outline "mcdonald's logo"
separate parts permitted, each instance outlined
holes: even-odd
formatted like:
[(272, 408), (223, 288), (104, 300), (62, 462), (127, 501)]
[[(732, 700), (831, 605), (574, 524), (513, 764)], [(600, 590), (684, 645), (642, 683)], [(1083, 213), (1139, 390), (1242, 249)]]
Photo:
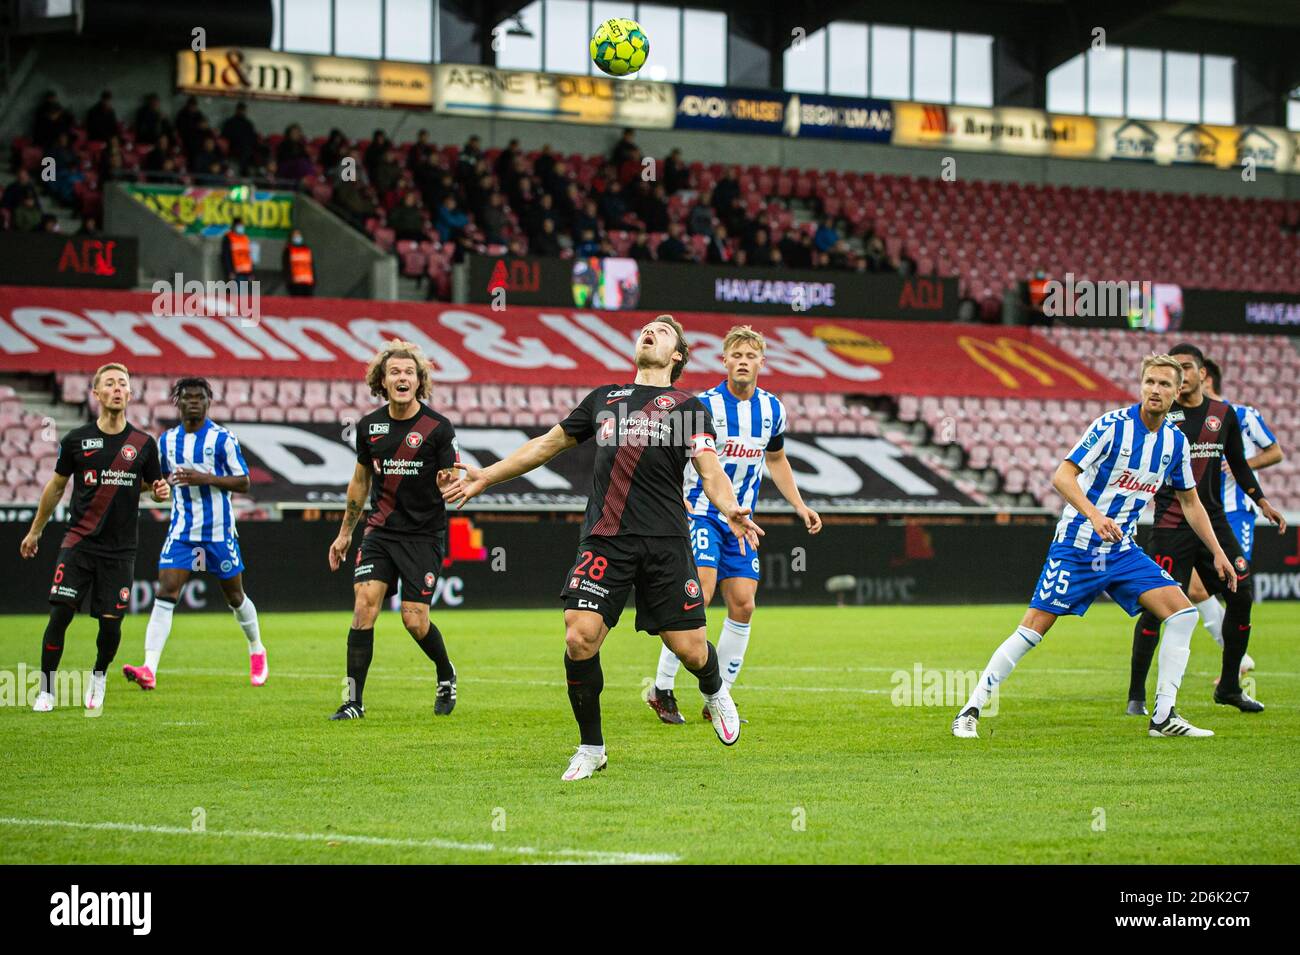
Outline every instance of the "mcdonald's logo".
[(1051, 373), (1051, 369), (1071, 379), (1087, 391), (1097, 391), (1099, 386), (1094, 379), (1077, 368), (1058, 359), (1027, 342), (1001, 336), (992, 341), (962, 334), (958, 339), (959, 346), (975, 363), (990, 373), (1007, 389), (1020, 389), (1021, 381), (1015, 372), (1017, 370), (1043, 386), (1054, 386), (1056, 382)]

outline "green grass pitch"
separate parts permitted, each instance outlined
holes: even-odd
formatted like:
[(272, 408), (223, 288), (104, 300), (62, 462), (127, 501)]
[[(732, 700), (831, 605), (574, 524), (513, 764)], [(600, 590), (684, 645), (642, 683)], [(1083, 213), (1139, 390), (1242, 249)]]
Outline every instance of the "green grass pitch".
[[(964, 863), (1296, 863), (1300, 854), (1300, 606), (1280, 602), (1255, 609), (1256, 694), (1269, 710), (1251, 717), (1210, 702), (1218, 650), (1198, 628), (1178, 709), (1194, 723), (1216, 730), (1214, 740), (1149, 739), (1144, 721), (1123, 716), (1132, 622), (1112, 605), (1100, 605), (1084, 620), (1066, 619), (1027, 657), (1003, 689), (998, 716), (982, 720), (980, 741), (959, 741), (948, 734), (956, 704), (895, 705), (916, 668), (977, 672), (1019, 619), (1021, 607), (760, 608), (735, 697), (748, 723), (737, 747), (725, 749), (700, 717), (694, 680), (683, 670), (678, 684), (687, 726), (662, 726), (638, 696), (653, 671), (659, 643), (631, 630), (631, 610), (602, 652), (606, 681), (603, 703), (609, 769), (588, 781), (568, 785), (558, 779), (577, 741), (564, 687), (561, 610), (436, 612), (460, 675), (458, 708), (450, 718), (432, 718), (433, 670), (390, 612), (380, 618), (363, 722), (327, 722), (340, 697), (348, 612), (263, 615), (271, 678), (263, 689), (249, 686), (244, 639), (228, 614), (178, 614), (155, 693), (144, 693), (121, 678), (120, 665), (141, 660), (145, 618), (128, 619), (102, 717), (88, 720), (78, 706), (38, 715), (8, 697), (0, 709), (5, 771), (0, 779), (0, 863), (393, 863), (397, 862)], [(0, 672), (37, 665), (43, 618), (10, 616), (0, 631)], [(93, 661), (94, 623), (79, 616), (69, 632), (64, 668), (88, 668)], [(723, 611), (714, 608), (709, 634), (715, 639)]]

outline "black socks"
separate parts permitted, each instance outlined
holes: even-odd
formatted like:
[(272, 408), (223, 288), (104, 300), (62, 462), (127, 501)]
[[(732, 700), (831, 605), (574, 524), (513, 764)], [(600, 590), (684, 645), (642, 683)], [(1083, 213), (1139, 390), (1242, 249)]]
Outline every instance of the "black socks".
[(362, 696), (369, 666), (373, 656), (374, 632), (373, 627), (365, 629), (349, 629), (347, 647), (347, 676), (350, 683), (348, 700), (362, 706)]
[(106, 673), (107, 669), (112, 662), (120, 645), (122, 620), (118, 618), (105, 617), (101, 616), (99, 620), (99, 628), (97, 640), (97, 653), (94, 672), (98, 674)]
[(51, 607), (49, 618), (42, 642), (40, 691), (53, 693), (55, 675), (63, 653), (66, 631), (75, 615), (75, 609), (65, 604), (56, 604)]
[(686, 667), (698, 678), (700, 691), (707, 696), (711, 696), (717, 693), (722, 687), (722, 679), (720, 674), (719, 659), (714, 645), (706, 640), (706, 644), (708, 656), (705, 665), (696, 671)]
[(599, 660), (599, 653), (587, 660), (577, 661), (571, 660), (566, 651), (564, 658), (570, 703), (580, 730), (581, 744), (597, 746), (603, 745), (600, 706), (600, 695), (603, 688), (603, 674)]
[(1151, 663), (1159, 641), (1160, 622), (1156, 617), (1148, 612), (1142, 612), (1135, 626), (1132, 649), (1130, 683), (1128, 700), (1146, 700), (1146, 683)]
[(435, 665), (438, 681), (450, 681), (454, 673), (445, 645), (442, 635), (437, 626), (430, 621), (428, 629), (423, 638), (414, 638), (417, 644)]

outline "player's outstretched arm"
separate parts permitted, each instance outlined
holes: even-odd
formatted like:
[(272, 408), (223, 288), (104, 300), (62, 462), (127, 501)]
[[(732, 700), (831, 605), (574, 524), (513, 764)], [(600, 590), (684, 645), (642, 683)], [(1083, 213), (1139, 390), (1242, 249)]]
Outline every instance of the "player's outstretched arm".
[(62, 497), (69, 479), (69, 477), (55, 473), (46, 484), (42, 492), (37, 511), (28, 533), (20, 543), (20, 553), (23, 558), (28, 559), (35, 557), (38, 551), (38, 545), (40, 536)]
[(774, 484), (789, 504), (793, 506), (810, 534), (816, 534), (823, 528), (819, 514), (805, 504), (799, 491), (793, 471), (784, 449), (766, 452), (765, 458), (767, 467)]
[(344, 563), (354, 530), (364, 511), (365, 503), (370, 491), (372, 476), (368, 467), (359, 463), (354, 467), (354, 473), (348, 484), (346, 510), (337, 536), (330, 546), (328, 558), (331, 570), (336, 571)]
[(190, 469), (179, 468), (172, 472), (172, 482), (179, 486), (211, 486), (219, 490), (237, 493), (247, 493), (251, 487), (251, 479), (247, 474), (219, 476)]
[(527, 442), (505, 458), (485, 468), (477, 468), (458, 462), (452, 466), (465, 473), (443, 486), (442, 495), (445, 502), (460, 508), (469, 500), (478, 495), (491, 486), (520, 476), (545, 464), (562, 452), (577, 445), (578, 441), (557, 424), (547, 432)]
[(1174, 489), (1188, 523), (1201, 541), (1212, 553), (1216, 571), (1220, 579), (1225, 582), (1232, 591), (1237, 590), (1237, 577), (1231, 562), (1219, 544), (1207, 513), (1199, 499), (1196, 489), (1193, 487), (1185, 491)]
[(1053, 487), (1069, 504), (1086, 517), (1103, 540), (1112, 543), (1118, 543), (1123, 537), (1123, 532), (1117, 523), (1099, 511), (1086, 497), (1077, 480), (1081, 470), (1075, 463), (1069, 460), (1063, 460), (1056, 470), (1053, 479)]
[(726, 518), (730, 528), (740, 542), (741, 553), (745, 552), (746, 543), (756, 551), (758, 544), (758, 538), (766, 533), (751, 519), (751, 509), (740, 507), (730, 480), (723, 469), (715, 452), (710, 449), (703, 449), (691, 460), (701, 479), (704, 493)]
[(1223, 456), (1235, 480), (1244, 493), (1251, 499), (1266, 518), (1279, 527), (1279, 533), (1285, 532), (1286, 526), (1285, 518), (1266, 499), (1252, 468), (1245, 458), (1240, 422), (1235, 415), (1230, 415), (1227, 425), (1223, 446)]

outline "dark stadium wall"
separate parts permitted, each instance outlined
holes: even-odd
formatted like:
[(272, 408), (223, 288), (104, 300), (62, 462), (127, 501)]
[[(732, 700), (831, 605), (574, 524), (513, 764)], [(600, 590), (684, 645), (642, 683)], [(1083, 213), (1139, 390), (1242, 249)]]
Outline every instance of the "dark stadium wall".
[[(52, 88), (80, 118), (95, 101), (103, 88), (113, 89), (119, 117), (129, 120), (144, 95), (157, 91), (173, 114), (187, 97), (175, 92), (175, 53), (130, 48), (129, 52), (103, 41), (41, 38), (34, 42), (35, 62), (19, 87), (12, 92), (0, 117), (0, 138), (29, 133), (33, 114), (41, 93)], [(380, 127), (398, 142), (413, 140), (418, 129), (427, 128), (437, 144), (462, 143), (474, 132), (481, 136), (486, 147), (500, 147), (517, 137), (526, 150), (550, 143), (566, 152), (607, 153), (621, 132), (617, 128), (522, 121), (441, 117), (428, 112), (261, 100), (252, 102), (251, 117), (261, 133), (280, 132), (291, 123), (301, 123), (308, 136), (323, 135), (335, 126), (354, 139), (367, 139)], [(1274, 198), (1300, 198), (1300, 177), (1261, 172), (1255, 182), (1243, 182), (1239, 171), (996, 155), (964, 152), (955, 154), (957, 177), (969, 179)], [(824, 142), (725, 133), (672, 130), (639, 130), (637, 139), (646, 154), (661, 158), (678, 146), (690, 160), (727, 163), (742, 157), (747, 164), (778, 165), (797, 168), (854, 170), (937, 178), (947, 152), (866, 143)], [(215, 127), (234, 111), (235, 99), (200, 97), (200, 105)]]

